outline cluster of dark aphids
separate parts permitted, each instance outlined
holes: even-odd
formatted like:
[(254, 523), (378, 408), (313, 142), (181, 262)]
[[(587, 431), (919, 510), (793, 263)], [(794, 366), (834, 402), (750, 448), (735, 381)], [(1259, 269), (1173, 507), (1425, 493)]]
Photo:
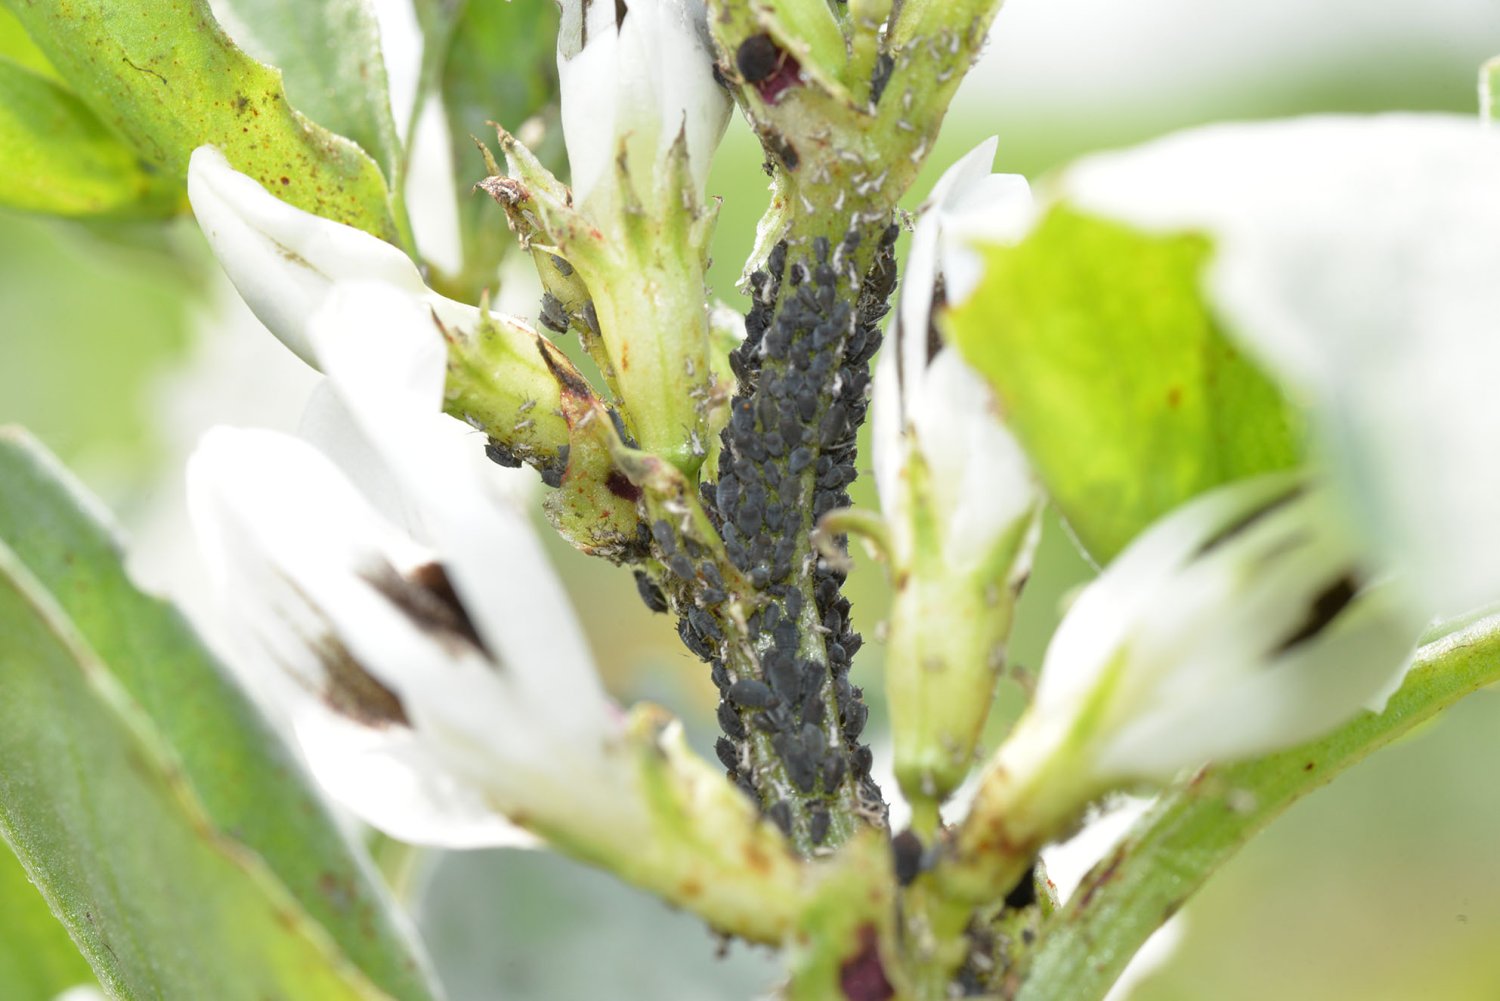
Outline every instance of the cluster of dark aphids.
[[(732, 780), (764, 806), (768, 816), (790, 833), (793, 811), (785, 796), (807, 799), (807, 836), (814, 845), (825, 840), (830, 820), (825, 803), (850, 779), (859, 784), (860, 798), (878, 809), (880, 794), (869, 777), (871, 753), (859, 740), (868, 714), (860, 690), (849, 682), (850, 662), (862, 641), (849, 622), (850, 602), (840, 594), (845, 572), (819, 561), (808, 537), (819, 517), (850, 502), (846, 489), (855, 478), (856, 433), (866, 414), (870, 361), (881, 340), (878, 326), (894, 283), (894, 225), (883, 235), (875, 264), (862, 283), (847, 274), (860, 238), (852, 233), (837, 250), (820, 238), (807, 259), (790, 260), (786, 244), (775, 247), (764, 270), (751, 275), (754, 304), (747, 318), (747, 338), (730, 358), (739, 381), (715, 484), (705, 488), (705, 506), (719, 526), (727, 556), (754, 589), (760, 603), (747, 620), (748, 646), (758, 663), (754, 676), (743, 667), (748, 657), (727, 658), (725, 629), (703, 606), (722, 596), (716, 577), (697, 576), (708, 592), (680, 618), (678, 631), (687, 647), (711, 664), (722, 697), (717, 716), (724, 733), (716, 749)], [(748, 743), (753, 729), (767, 734), (793, 788), (772, 789), (751, 773)], [(857, 284), (861, 292), (852, 306), (848, 289)]]

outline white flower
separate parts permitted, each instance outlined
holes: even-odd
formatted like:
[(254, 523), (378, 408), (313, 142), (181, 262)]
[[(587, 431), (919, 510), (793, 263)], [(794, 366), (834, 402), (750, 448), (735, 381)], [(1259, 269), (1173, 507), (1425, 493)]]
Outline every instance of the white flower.
[[(252, 311), (273, 334), (315, 369), (328, 370), (312, 337), (311, 320), (334, 299), (364, 317), (370, 316), (346, 290), (351, 284), (377, 291), (384, 301), (404, 303), (398, 313), (416, 325), (411, 336), (428, 345), (431, 366), (448, 359), (446, 408), (504, 445), (509, 454), (554, 477), (567, 465), (568, 425), (560, 412), (558, 368), (572, 368), (561, 352), (548, 346), (531, 327), (515, 318), (448, 299), (427, 287), (414, 264), (399, 249), (360, 231), (285, 204), (251, 178), (232, 169), (217, 150), (203, 146), (193, 153), (189, 170), (189, 192), (198, 221), (222, 267)], [(374, 335), (355, 350), (375, 351)], [(443, 340), (431, 335), (441, 327)]]
[(730, 106), (728, 94), (713, 78), (713, 50), (701, 0), (563, 0), (558, 52), (562, 121), (575, 199), (583, 204), (614, 187), (604, 181), (619, 159), (623, 142), (626, 167), (641, 200), (667, 171), (672, 145), (683, 138), (695, 192), (701, 201), (712, 156), (727, 123)]
[(1157, 231), (1205, 231), (1215, 243), (1206, 289), (1229, 330), (1309, 404), (1322, 460), (1365, 541), (1386, 564), (1412, 575), (1413, 592), (1431, 614), (1455, 614), (1500, 598), (1500, 408), (1492, 404), (1500, 376), (1500, 134), (1467, 117), (1388, 115), (1375, 117), (1321, 117), (1263, 124), (1210, 126), (1164, 139), (1135, 150), (1086, 158), (1063, 175), (1059, 196), (1084, 210)]
[[(1035, 512), (1039, 494), (1024, 455), (1001, 419), (992, 390), (952, 348), (940, 343), (934, 313), (966, 299), (980, 279), (981, 263), (973, 241), (1005, 242), (1022, 235), (1033, 211), (1029, 187), (1021, 176), (989, 173), (998, 141), (991, 137), (948, 169), (924, 204), (912, 240), (898, 306), (893, 339), (876, 368), (872, 418), (876, 482), (899, 562), (915, 556), (910, 522), (915, 504), (926, 506), (942, 533), (941, 558), (958, 574), (988, 560), (992, 547)], [(914, 455), (924, 464), (926, 474), (919, 488), (909, 480)], [(1030, 546), (1016, 559), (1015, 574), (1022, 577), (1030, 564)], [(913, 499), (913, 488), (924, 495)]]
[(421, 304), (442, 322), (462, 329), (473, 329), (481, 315), (477, 308), (443, 297), (426, 286), (414, 264), (401, 250), (361, 230), (297, 209), (275, 197), (252, 178), (233, 169), (217, 149), (204, 145), (192, 153), (188, 174), (188, 195), (196, 218), (212, 250), (239, 293), (263, 324), (302, 359), (318, 368), (307, 327), (313, 314), (341, 281), (379, 282), (403, 292), (413, 302)]
[(329, 378), (316, 415), (323, 439), (357, 443), (343, 457), (377, 503), (320, 452), (298, 439), (266, 432), (217, 429), (205, 437), (189, 468), (190, 510), (248, 661), (286, 707), (310, 767), (329, 793), (365, 821), (399, 839), (451, 848), (528, 843), (535, 837), (702, 915), (715, 926), (763, 943), (782, 941), (800, 908), (801, 869), (775, 826), (761, 821), (752, 803), (684, 745), (679, 723), (649, 704), (623, 715), (603, 692), (577, 622), (523, 512), (507, 503), (467, 429), (442, 413), (445, 347), (421, 304), (389, 284), (343, 282), (307, 322), (310, 347)]
[(1319, 736), (1366, 708), (1377, 711), (1401, 680), (1421, 625), (1391, 586), (1366, 581), (1358, 547), (1343, 531), (1337, 504), (1325, 489), (1290, 475), (1277, 474), (1219, 488), (1187, 504), (1149, 528), (1079, 595), (1050, 643), (1032, 704), (998, 754), (991, 772), (1016, 780), (1061, 768), (1083, 787), (1082, 802), (1107, 788), (1135, 780), (1169, 781), (1180, 769), (1266, 753)]
[(646, 819), (624, 760), (610, 751), (622, 736), (622, 718), (602, 691), (567, 601), (521, 511), (497, 495), (483, 459), (455, 422), (441, 414), (445, 348), (420, 304), (383, 283), (341, 283), (305, 324), (311, 346), (356, 432), (377, 459), (379, 477), (399, 493), (400, 520), (413, 527), (415, 538), (380, 513), (325, 456), (300, 440), (268, 432), (218, 429), (208, 434), (190, 463), (190, 508), (229, 613), (252, 652), (280, 668), (298, 739), (320, 781), (360, 817), (398, 838), (455, 847), (515, 842), (514, 817), (535, 833), (609, 825), (613, 831), (646, 833)]

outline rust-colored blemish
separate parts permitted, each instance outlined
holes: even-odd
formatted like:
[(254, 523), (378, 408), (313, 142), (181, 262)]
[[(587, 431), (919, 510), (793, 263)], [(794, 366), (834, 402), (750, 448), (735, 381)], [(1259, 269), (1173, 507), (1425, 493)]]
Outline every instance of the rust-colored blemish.
[(759, 846), (752, 844), (745, 848), (745, 860), (750, 869), (762, 875), (769, 874), (771, 867), (771, 859)]

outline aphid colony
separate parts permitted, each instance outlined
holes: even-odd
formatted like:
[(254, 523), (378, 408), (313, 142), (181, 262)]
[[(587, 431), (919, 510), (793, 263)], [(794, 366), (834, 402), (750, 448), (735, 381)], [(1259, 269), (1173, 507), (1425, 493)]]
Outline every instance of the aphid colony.
[[(819, 561), (808, 537), (821, 516), (850, 503), (846, 488), (855, 478), (856, 432), (866, 415), (870, 360), (880, 341), (878, 326), (894, 282), (894, 224), (885, 232), (855, 307), (850, 305), (848, 274), (859, 237), (853, 232), (835, 252), (826, 239), (814, 240), (811, 258), (790, 261), (785, 243), (773, 248), (765, 269), (751, 276), (754, 303), (747, 317), (747, 338), (730, 359), (740, 385), (723, 438), (717, 483), (704, 486), (704, 505), (719, 528), (728, 558), (752, 585), (761, 602), (745, 623), (757, 663), (733, 657), (734, 672), (726, 668), (724, 630), (715, 617), (696, 604), (679, 619), (679, 632), (687, 648), (712, 665), (712, 676), (722, 695), (717, 717), (725, 734), (716, 749), (731, 778), (791, 835), (794, 812), (785, 797), (804, 798), (808, 842), (821, 844), (829, 830), (828, 800), (849, 793), (869, 812), (883, 809), (878, 790), (869, 777), (871, 753), (859, 740), (868, 710), (848, 676), (851, 659), (862, 641), (849, 622), (849, 601), (840, 594), (844, 573)], [(766, 735), (791, 785), (778, 784), (757, 773), (749, 744), (754, 730)], [(700, 605), (711, 606), (723, 593), (718, 573), (707, 563), (700, 578)], [(693, 563), (678, 553), (667, 564), (679, 577), (678, 557), (689, 572)], [(668, 525), (658, 535), (671, 539)]]

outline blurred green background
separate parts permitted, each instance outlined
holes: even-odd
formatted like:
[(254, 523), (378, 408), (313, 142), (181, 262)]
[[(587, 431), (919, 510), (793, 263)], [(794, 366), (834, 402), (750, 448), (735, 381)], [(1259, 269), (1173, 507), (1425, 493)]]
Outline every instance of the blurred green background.
[[(1186, 909), (1181, 946), (1130, 995), (1142, 1001), (1205, 999), (1500, 999), (1500, 789), (1490, 763), (1500, 756), (1500, 702), (1481, 692), (1418, 736), (1380, 754), (1300, 805), (1251, 846)], [(1274, 0), (1235, 9), (1185, 0), (1014, 0), (1000, 17), (985, 61), (966, 85), (909, 207), (952, 159), (989, 134), (1001, 135), (999, 168), (1037, 176), (1083, 152), (1137, 141), (1199, 122), (1317, 112), (1437, 109), (1474, 113), (1476, 67), (1500, 49), (1500, 5), (1491, 0), (1438, 0), (1418, 5)], [(143, 541), (151, 578), (191, 596), (192, 556), (179, 503), (181, 464), (198, 430), (217, 421), (292, 426), (309, 374), (226, 303), (218, 272), (188, 220), (167, 230), (54, 223), (0, 212), (0, 421), (25, 423), (85, 476)], [(739, 998), (763, 992), (776, 976), (766, 955), (737, 946), (715, 959), (717, 943), (694, 922), (592, 871), (542, 854), (480, 853), (430, 860), (428, 881), (417, 910), (454, 999)], [(712, 689), (701, 666), (682, 651), (669, 622), (642, 609), (629, 576), (558, 546), (554, 549), (611, 686), (624, 698), (655, 698), (686, 714), (700, 747), (711, 742)], [(721, 298), (739, 305), (733, 286), (765, 200), (759, 151), (737, 122), (719, 155), (709, 190), (724, 195), (712, 274)], [(1049, 524), (1012, 649), (1015, 663), (1037, 666), (1062, 597), (1089, 574), (1056, 524)], [(864, 633), (876, 636), (886, 597), (879, 569), (861, 558), (850, 588)], [(858, 656), (857, 672), (878, 707), (881, 644), (871, 641)], [(869, 476), (856, 485), (856, 502), (875, 504)], [(1017, 703), (1012, 690), (1003, 696), (1002, 719)]]

